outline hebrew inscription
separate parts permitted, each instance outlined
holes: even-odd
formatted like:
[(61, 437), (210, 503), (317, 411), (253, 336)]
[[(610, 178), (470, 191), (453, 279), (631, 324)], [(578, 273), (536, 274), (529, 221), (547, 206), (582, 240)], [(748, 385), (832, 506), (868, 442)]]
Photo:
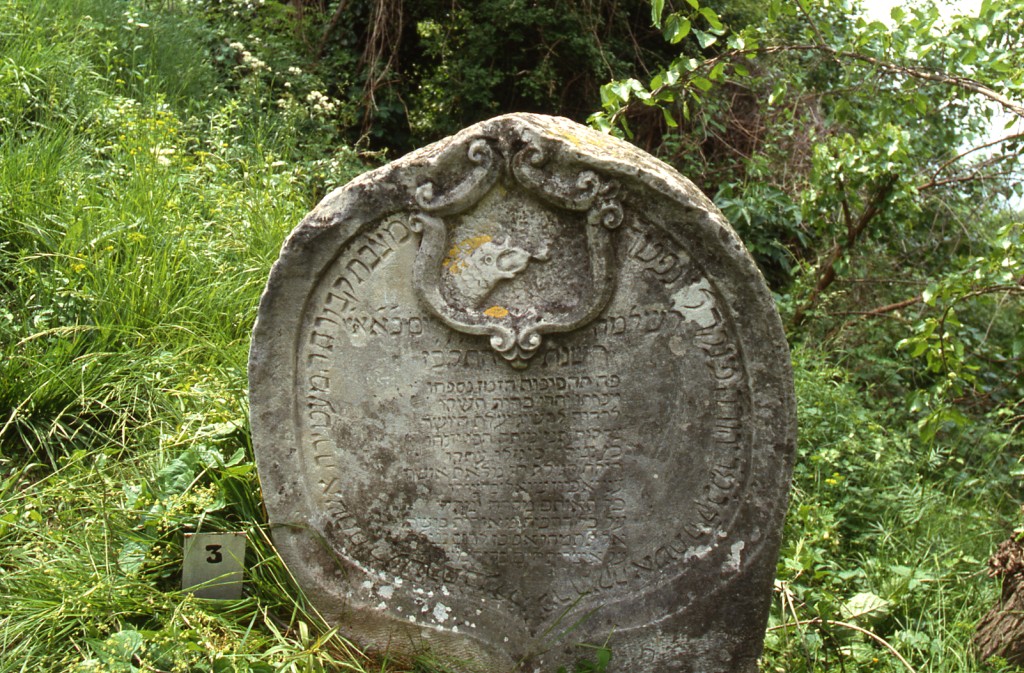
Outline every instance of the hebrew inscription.
[(518, 114), (492, 120), (359, 179), (325, 199), (288, 240), (262, 300), (250, 364), (254, 436), (267, 505), (282, 554), (320, 609), (350, 637), (369, 648), (444, 652), (467, 671), (552, 671), (586, 653), (581, 645), (610, 643), (615, 671), (753, 672), (760, 652), (793, 448), (792, 393), (785, 342), (764, 283), (722, 217), (687, 181), (639, 151), (562, 120)]

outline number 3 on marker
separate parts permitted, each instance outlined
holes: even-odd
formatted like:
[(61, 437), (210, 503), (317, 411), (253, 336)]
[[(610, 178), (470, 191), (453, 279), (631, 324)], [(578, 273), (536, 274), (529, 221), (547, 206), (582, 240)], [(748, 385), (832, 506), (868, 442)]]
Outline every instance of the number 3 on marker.
[(223, 558), (222, 554), (220, 551), (222, 545), (206, 545), (205, 550), (211, 554), (206, 559), (207, 563), (215, 564), (222, 562)]

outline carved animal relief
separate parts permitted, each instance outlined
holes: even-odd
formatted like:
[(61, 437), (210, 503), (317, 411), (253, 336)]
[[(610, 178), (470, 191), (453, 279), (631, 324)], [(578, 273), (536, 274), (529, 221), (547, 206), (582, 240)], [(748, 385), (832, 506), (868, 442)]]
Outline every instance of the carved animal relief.
[(500, 140), (481, 137), (453, 146), (433, 162), (434, 171), (447, 171), (464, 163), (464, 179), (443, 189), (429, 178), (414, 191), (418, 210), (410, 215), (410, 229), (423, 235), (414, 268), (414, 281), (427, 307), (444, 323), (463, 333), (489, 335), (491, 347), (516, 368), (524, 368), (543, 343), (543, 334), (575, 330), (589, 322), (604, 308), (615, 286), (610, 232), (622, 224), (623, 214), (615, 181), (603, 179), (583, 164), (555, 162), (536, 133), (524, 127), (519, 136)]

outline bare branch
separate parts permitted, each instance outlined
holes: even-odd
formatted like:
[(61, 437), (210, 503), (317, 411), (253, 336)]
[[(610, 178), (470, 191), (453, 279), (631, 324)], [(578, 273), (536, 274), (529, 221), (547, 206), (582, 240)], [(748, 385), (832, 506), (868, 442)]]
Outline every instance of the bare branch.
[(840, 315), (856, 315), (866, 317), (875, 317), (882, 316), (921, 302), (924, 298), (919, 294), (913, 297), (897, 302), (866, 311), (848, 311), (837, 314)]
[(973, 147), (962, 152), (953, 157), (942, 164), (933, 172), (933, 179), (940, 173), (951, 165), (973, 153), (979, 151), (1004, 143), (1014, 140), (1024, 138), (1024, 133), (1017, 133)]
[(920, 191), (948, 185), (979, 181), (1000, 179), (1015, 175), (1016, 173), (1010, 170), (993, 173), (981, 173), (976, 171), (966, 175), (953, 176), (939, 180), (934, 180), (918, 186), (917, 189)]

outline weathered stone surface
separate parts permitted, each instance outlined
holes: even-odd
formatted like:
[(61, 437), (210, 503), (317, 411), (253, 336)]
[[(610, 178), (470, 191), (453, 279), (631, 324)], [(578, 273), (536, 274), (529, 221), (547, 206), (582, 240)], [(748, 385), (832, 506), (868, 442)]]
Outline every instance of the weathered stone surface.
[(633, 147), (562, 119), (514, 114), (487, 121), (372, 172), (331, 193), (291, 234), (272, 272), (255, 327), (250, 363), (252, 429), (267, 508), (281, 554), (320, 610), (346, 634), (365, 647), (408, 652), (431, 649), (473, 671), (552, 671), (587, 654), (580, 644), (610, 644), (613, 670), (623, 673), (754, 672), (763, 639), (795, 438), (794, 400), (788, 350), (770, 295), (753, 263), (718, 210), (687, 179)]

